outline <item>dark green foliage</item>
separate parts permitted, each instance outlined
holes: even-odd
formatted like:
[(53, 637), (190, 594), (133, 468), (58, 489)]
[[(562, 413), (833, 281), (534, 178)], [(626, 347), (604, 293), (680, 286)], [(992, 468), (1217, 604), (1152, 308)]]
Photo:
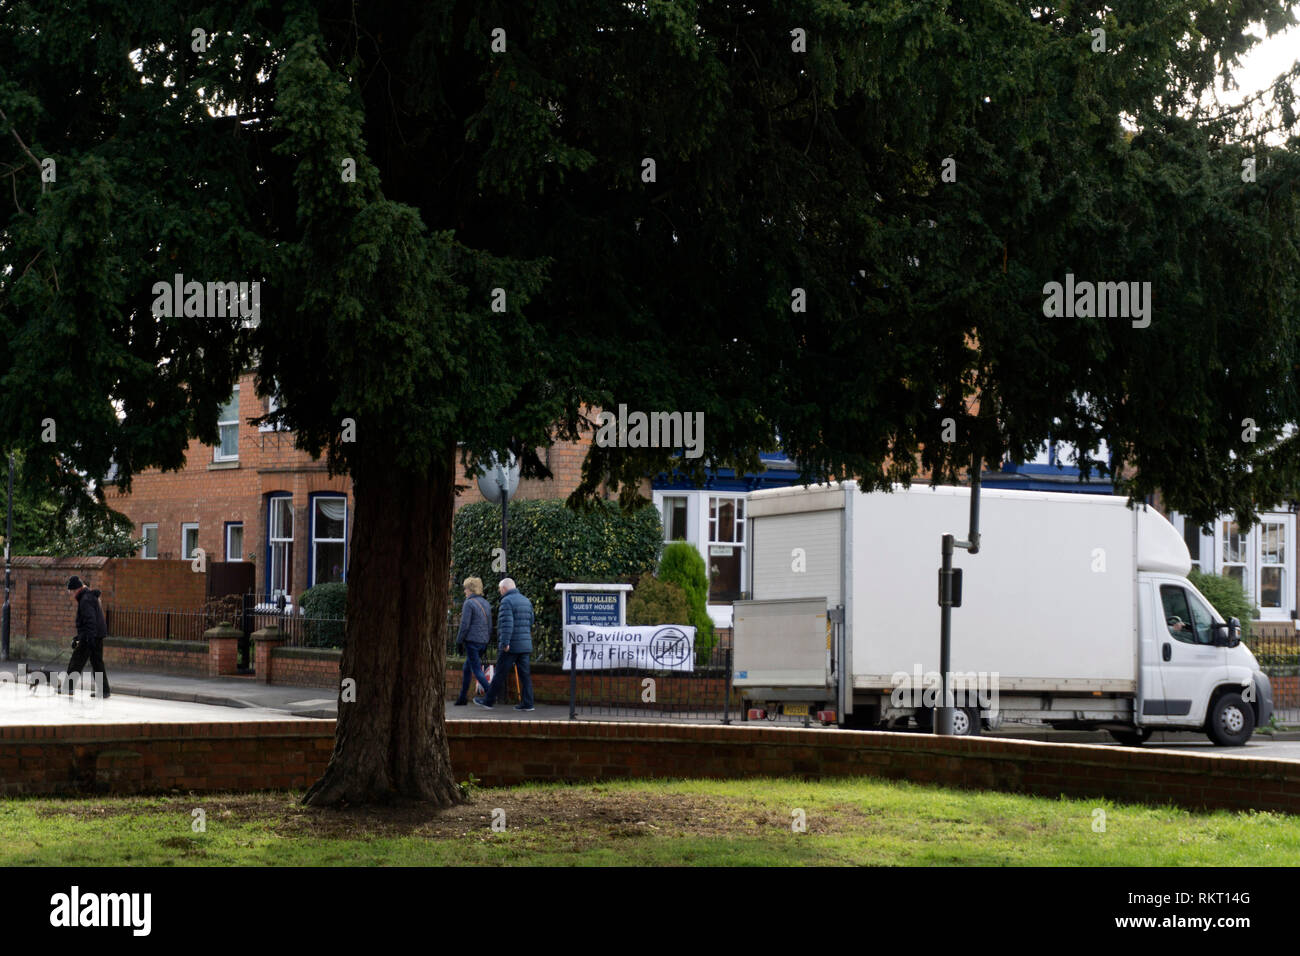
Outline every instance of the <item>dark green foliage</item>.
[[(385, 477), (418, 490), (432, 473), (507, 447), (544, 472), (533, 448), (576, 435), (590, 406), (705, 413), (702, 454), (686, 459), (665, 448), (592, 447), (579, 498), (606, 486), (634, 498), (646, 475), (676, 468), (701, 481), (710, 465), (755, 469), (759, 452), (780, 445), (810, 476), (861, 475), (865, 488), (1030, 452), (1050, 435), (1088, 450), (1106, 438), (1136, 498), (1159, 488), (1167, 505), (1201, 521), (1230, 510), (1243, 522), (1300, 487), (1300, 438), (1279, 439), (1300, 416), (1300, 163), (1290, 71), (1269, 110), (1224, 108), (1206, 91), (1250, 47), (1253, 22), (1275, 33), (1295, 20), (1288, 0), (1152, 0), (1103, 14), (1097, 6), (1002, 0), (761, 0), (699, 4), (606, 0), (437, 0), (415, 4), (244, 0), (209, 9), (210, 47), (192, 50), (193, 5), (179, 0), (0, 0), (0, 446), (26, 451), (25, 483), (65, 505), (87, 498), (87, 479), (181, 466), (189, 439), (217, 440), (216, 414), (241, 369), (253, 365), (302, 445), (352, 474), (358, 509), (388, 507)], [(446, 555), (427, 556), (452, 499), (445, 490), (403, 533), (353, 548), (355, 615), (378, 635), (358, 679), (392, 680), (403, 604), (434, 605), (442, 626), (443, 594), (365, 575), (378, 555), (419, 555), (411, 580), (443, 583)], [(1125, 319), (1045, 318), (1042, 287), (1071, 273), (1086, 281), (1151, 281), (1154, 307), (1149, 328)], [(179, 272), (196, 281), (262, 281), (261, 322), (152, 316), (153, 283)], [(407, 735), (374, 741), (392, 768), (429, 743)], [(411, 713), (369, 714), (365, 702), (340, 717), (384, 728), (410, 725)], [(427, 694), (394, 697), (393, 708), (426, 707)], [(1092, 52), (1090, 29), (1105, 26), (1108, 52)], [(1241, 161), (1256, 159), (1257, 182), (1242, 183)], [(44, 158), (58, 160), (57, 181), (41, 181)], [(341, 181), (342, 160), (356, 160), (356, 182)], [(496, 26), (509, 37), (506, 52), (491, 51)], [(955, 441), (938, 441), (947, 417), (957, 424)], [(794, 28), (806, 31), (806, 52), (791, 50)], [(504, 313), (489, 308), (495, 287), (506, 292)], [(956, 160), (956, 181), (940, 178), (946, 157)], [(58, 423), (55, 442), (41, 440), (46, 418)]]
[(658, 578), (647, 573), (641, 577), (627, 604), (627, 624), (631, 626), (650, 626), (666, 624), (685, 625), (689, 623), (689, 609), (686, 595), (682, 588), (675, 584)]
[(41, 545), (28, 549), (23, 553), (40, 555), (73, 556), (134, 557), (144, 544), (143, 539), (134, 538), (134, 527), (129, 518), (111, 511), (88, 517), (74, 515), (68, 519), (60, 531), (55, 518), (48, 534)]
[[(133, 557), (143, 545), (143, 541), (133, 537), (133, 523), (124, 515), (84, 498), (73, 504), (53, 493), (32, 487), (23, 477), (23, 454), (15, 454), (12, 555), (21, 555)], [(0, 457), (0, 534), (3, 534), (7, 506), (7, 461)]]
[(330, 582), (317, 585), (303, 593), (301, 603), (304, 613), (303, 623), (306, 636), (306, 647), (340, 647), (344, 644), (347, 585), (342, 582)]
[(1251, 623), (1258, 611), (1238, 582), (1228, 577), (1203, 572), (1193, 567), (1188, 575), (1188, 579), (1204, 596), (1225, 621), (1232, 617), (1237, 617), (1241, 623), (1243, 640), (1250, 639), (1252, 632)]
[(707, 661), (716, 642), (714, 627), (707, 610), (709, 580), (703, 558), (694, 546), (685, 542), (675, 542), (665, 545), (656, 575), (661, 580), (675, 583), (683, 589), (689, 603), (689, 624), (697, 628), (695, 647), (698, 661)]
[[(535, 659), (557, 660), (561, 645), (559, 596), (553, 585), (563, 582), (621, 583), (654, 568), (663, 536), (657, 509), (646, 507), (627, 513), (611, 502), (598, 501), (588, 510), (574, 511), (559, 500), (515, 500), (509, 504), (508, 574), (533, 604), (536, 618), (533, 636)], [(500, 505), (483, 502), (463, 506), (456, 514), (453, 531), (453, 621), (463, 601), (462, 580), (473, 575), (483, 579), (485, 595), (495, 608), (498, 598), (497, 585), (504, 574), (492, 567), (501, 539)]]

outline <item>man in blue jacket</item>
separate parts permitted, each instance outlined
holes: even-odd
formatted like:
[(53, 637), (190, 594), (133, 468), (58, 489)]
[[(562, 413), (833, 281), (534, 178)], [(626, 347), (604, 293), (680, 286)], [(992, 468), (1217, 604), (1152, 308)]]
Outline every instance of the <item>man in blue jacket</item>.
[(531, 682), (529, 661), (532, 650), (531, 632), (534, 616), (532, 603), (517, 590), (513, 578), (502, 578), (499, 587), (501, 598), (498, 609), (498, 636), (499, 654), (493, 679), (483, 699), (474, 698), (473, 703), (490, 709), (511, 671), (517, 668), (520, 680), (521, 702), (513, 709), (530, 712), (535, 710)]

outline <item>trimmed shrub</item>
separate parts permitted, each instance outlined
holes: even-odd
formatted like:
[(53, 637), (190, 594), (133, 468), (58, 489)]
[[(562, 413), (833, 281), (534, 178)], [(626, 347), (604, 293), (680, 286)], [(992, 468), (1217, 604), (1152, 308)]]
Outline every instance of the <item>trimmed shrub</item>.
[(559, 594), (554, 589), (555, 583), (625, 583), (654, 568), (662, 545), (662, 528), (657, 509), (647, 505), (624, 513), (615, 502), (598, 501), (588, 510), (576, 511), (567, 507), (562, 499), (511, 501), (508, 507), (508, 565), (505, 573), (492, 567), (501, 542), (501, 510), (499, 505), (480, 501), (460, 508), (454, 517), (450, 621), (455, 623), (464, 599), (461, 583), (465, 577), (476, 576), (483, 580), (485, 595), (495, 610), (499, 597), (496, 584), (505, 576), (513, 577), (519, 590), (532, 602), (535, 614), (533, 637), (535, 660), (559, 660), (562, 649)]
[(631, 626), (649, 626), (665, 624), (687, 625), (689, 620), (689, 607), (686, 595), (681, 587), (671, 582), (661, 580), (648, 574), (641, 577), (627, 603), (627, 624)]
[(1251, 623), (1257, 611), (1239, 583), (1228, 577), (1202, 572), (1192, 567), (1187, 578), (1225, 620), (1235, 616), (1241, 621), (1241, 639), (1246, 640), (1252, 636)]
[(346, 584), (342, 582), (331, 582), (318, 585), (304, 592), (301, 598), (306, 647), (343, 647), (345, 636)]
[(689, 610), (688, 624), (696, 628), (696, 658), (698, 663), (706, 663), (709, 659), (716, 642), (714, 627), (707, 610), (709, 582), (703, 558), (693, 545), (680, 541), (668, 544), (664, 548), (656, 576), (659, 580), (677, 584), (685, 594)]

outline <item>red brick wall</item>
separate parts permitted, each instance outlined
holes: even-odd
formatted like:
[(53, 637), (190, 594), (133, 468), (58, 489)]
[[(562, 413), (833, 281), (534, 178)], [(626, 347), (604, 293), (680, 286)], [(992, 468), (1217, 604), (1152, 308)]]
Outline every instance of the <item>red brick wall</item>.
[(198, 523), (198, 545), (212, 561), (226, 560), (226, 523), (243, 523), (243, 544), (239, 558), (254, 554), (256, 590), (265, 591), (267, 495), (273, 492), (290, 492), (294, 502), (294, 560), (292, 593), (296, 596), (308, 587), (308, 550), (310, 546), (311, 495), (320, 491), (348, 495), (348, 532), (350, 537), (353, 502), (348, 479), (329, 476), (324, 461), (313, 461), (309, 455), (294, 448), (291, 432), (263, 432), (246, 420), (266, 413), (265, 400), (256, 397), (252, 373), (240, 378), (238, 462), (213, 462), (213, 448), (194, 439), (187, 450), (187, 465), (177, 472), (146, 471), (134, 477), (130, 496), (108, 491), (111, 505), (131, 518), (139, 535), (145, 523), (158, 523), (160, 559), (181, 559), (182, 523)]
[(126, 646), (111, 640), (105, 641), (104, 660), (111, 686), (113, 672), (120, 670), (198, 677), (208, 677), (208, 647), (206, 643), (171, 641), (166, 649)]
[(311, 687), (328, 688), (337, 693), (341, 680), (340, 669), (341, 653), (336, 656), (322, 656), (300, 657), (287, 653), (283, 648), (271, 654), (272, 684)]
[[(452, 762), (458, 780), (473, 775), (492, 787), (528, 781), (574, 781), (626, 777), (742, 778), (761, 775), (836, 777), (864, 775), (966, 788), (1111, 799), (1124, 802), (1169, 803), (1193, 809), (1258, 809), (1300, 814), (1300, 763), (1283, 761), (1220, 758), (1195, 754), (984, 738), (960, 738), (880, 732), (686, 725), (483, 720), (447, 722)], [(324, 771), (334, 746), (335, 721), (289, 721), (244, 723), (118, 724), (0, 727), (0, 791), (11, 795), (92, 792), (145, 792), (177, 788), (199, 791), (305, 788)]]
[(199, 610), (207, 600), (207, 574), (194, 571), (192, 561), (176, 560), (164, 560), (150, 561), (123, 559), (114, 559), (115, 589), (111, 601), (105, 600), (105, 606), (126, 607), (152, 607), (191, 610)]
[(99, 557), (56, 558), (52, 557), (18, 556), (12, 558), (14, 589), (11, 596), (11, 631), (14, 638), (42, 640), (70, 638), (74, 632), (75, 607), (71, 602), (66, 586), (69, 577), (76, 575), (93, 588), (102, 590), (104, 601), (110, 600), (114, 590), (114, 559)]
[(206, 574), (193, 572), (191, 563), (186, 561), (146, 561), (98, 557), (54, 558), (25, 556), (13, 558), (15, 586), (12, 611), (12, 636), (32, 640), (60, 640), (73, 636), (75, 611), (66, 588), (67, 579), (75, 573), (89, 586), (101, 590), (101, 601), (106, 609), (116, 607), (160, 607), (198, 610), (206, 600)]
[(1300, 677), (1294, 676), (1273, 676), (1269, 678), (1273, 694), (1273, 701), (1275, 709), (1300, 709)]
[[(265, 400), (256, 397), (252, 373), (240, 378), (239, 407), (240, 426), (238, 463), (214, 463), (212, 448), (195, 440), (188, 445), (186, 466), (177, 472), (145, 471), (134, 478), (130, 496), (108, 491), (111, 505), (131, 518), (139, 535), (144, 524), (158, 524), (160, 559), (181, 559), (182, 523), (198, 523), (198, 543), (210, 560), (225, 560), (226, 523), (243, 522), (243, 557), (254, 554), (256, 591), (265, 592), (267, 557), (267, 496), (274, 492), (291, 492), (294, 504), (294, 548), (291, 594), (297, 596), (309, 587), (308, 552), (311, 546), (311, 495), (318, 492), (334, 492), (348, 495), (348, 539), (351, 535), (354, 504), (350, 479), (344, 476), (329, 477), (324, 461), (316, 461), (294, 447), (291, 432), (262, 432), (245, 420), (266, 413)], [(587, 432), (579, 442), (559, 443), (538, 451), (554, 475), (553, 481), (527, 480), (520, 482), (519, 498), (565, 498), (579, 485), (581, 466), (593, 436)], [(462, 477), (456, 507), (482, 499), (475, 482)]]

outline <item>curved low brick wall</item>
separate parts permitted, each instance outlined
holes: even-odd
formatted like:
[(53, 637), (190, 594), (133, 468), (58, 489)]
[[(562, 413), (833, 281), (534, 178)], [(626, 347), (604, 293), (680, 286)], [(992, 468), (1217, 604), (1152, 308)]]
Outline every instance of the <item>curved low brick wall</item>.
[[(951, 786), (1182, 805), (1189, 808), (1264, 809), (1300, 814), (1300, 762), (987, 738), (943, 738), (930, 735), (736, 726), (486, 720), (447, 722), (453, 764), (458, 780), (473, 775), (490, 787), (529, 781), (575, 781), (618, 777), (875, 776)], [(295, 720), (274, 722), (0, 727), (0, 790), (7, 794), (118, 793), (178, 789), (200, 791), (305, 788), (323, 772), (334, 745), (334, 721)]]

